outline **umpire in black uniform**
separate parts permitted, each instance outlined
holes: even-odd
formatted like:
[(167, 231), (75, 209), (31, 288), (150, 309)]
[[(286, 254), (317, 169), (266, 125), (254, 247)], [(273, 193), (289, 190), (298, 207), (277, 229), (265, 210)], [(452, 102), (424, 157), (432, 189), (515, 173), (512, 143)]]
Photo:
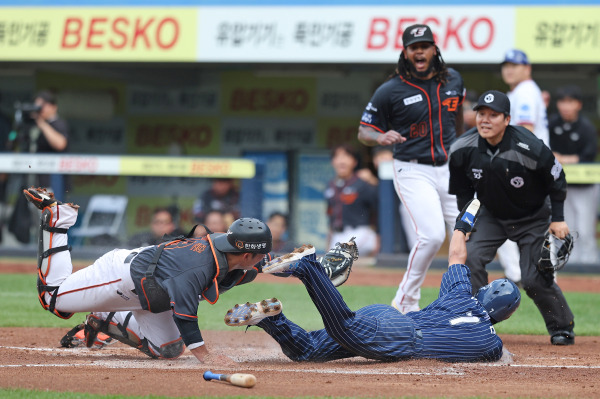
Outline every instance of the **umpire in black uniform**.
[(449, 164), (450, 170), (450, 180), (449, 191), (457, 196), (459, 210), (476, 194), (483, 206), (476, 227), (467, 244), (468, 254), (466, 264), (471, 269), (474, 292), (487, 283), (488, 276), (485, 267), (494, 258), (497, 248), (509, 238), (519, 245), (523, 288), (541, 312), (553, 345), (569, 345), (574, 343), (574, 317), (561, 290), (555, 282), (553, 273), (538, 271), (537, 264), (540, 256), (545, 234), (548, 230), (562, 240), (569, 232), (563, 213), (567, 184), (562, 167), (549, 148), (529, 131), (519, 126), (510, 126), (510, 102), (507, 96), (499, 91), (491, 90), (482, 94), (474, 108), (476, 112), (476, 127), (465, 133), (451, 147)]

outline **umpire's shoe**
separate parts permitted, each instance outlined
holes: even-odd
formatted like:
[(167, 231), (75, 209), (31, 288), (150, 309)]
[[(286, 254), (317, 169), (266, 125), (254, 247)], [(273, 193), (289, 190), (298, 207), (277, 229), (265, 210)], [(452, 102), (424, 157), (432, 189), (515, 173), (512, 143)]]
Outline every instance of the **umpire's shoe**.
[(566, 331), (558, 331), (554, 332), (551, 336), (551, 344), (554, 345), (562, 346), (569, 345), (573, 345), (574, 343), (575, 333), (572, 331), (568, 331), (564, 330)]
[(311, 245), (303, 245), (292, 252), (275, 258), (265, 264), (262, 268), (263, 273), (270, 274), (275, 274), (281, 277), (289, 277), (297, 267), (300, 260), (305, 256), (310, 255), (315, 253), (315, 248)]
[(282, 312), (282, 304), (277, 298), (271, 298), (255, 303), (236, 304), (232, 309), (229, 309), (225, 317), (225, 324), (229, 326), (242, 326), (246, 325), (251, 326), (255, 325), (265, 318), (277, 315)]

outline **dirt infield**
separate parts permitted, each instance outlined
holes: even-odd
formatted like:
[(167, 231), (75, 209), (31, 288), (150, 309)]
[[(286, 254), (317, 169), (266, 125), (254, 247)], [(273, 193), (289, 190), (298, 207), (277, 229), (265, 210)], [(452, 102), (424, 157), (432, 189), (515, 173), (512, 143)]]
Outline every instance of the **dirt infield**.
[[(82, 348), (68, 349), (59, 348), (57, 338), (64, 334), (64, 329), (2, 328), (0, 332), (0, 386), (45, 390), (134, 395), (209, 396), (244, 395), (293, 397), (298, 396), (392, 397), (403, 396), (442, 397), (473, 397), (596, 398), (600, 397), (600, 337), (577, 337), (577, 345), (569, 347), (552, 347), (545, 336), (503, 336), (506, 347), (517, 355), (512, 365), (488, 364), (446, 363), (430, 360), (419, 360), (391, 363), (354, 359), (323, 363), (294, 363), (285, 358), (273, 340), (260, 330), (215, 332), (207, 331), (203, 334), (213, 350), (221, 350), (240, 363), (235, 368), (201, 365), (188, 352), (178, 359), (170, 361), (150, 360), (139, 352), (119, 343), (100, 350)], [(215, 372), (242, 372), (255, 374), (258, 381), (256, 387), (249, 389), (236, 387), (222, 382), (205, 382), (201, 376), (207, 368)]]
[[(553, 398), (600, 398), (600, 337), (577, 337), (577, 345), (568, 347), (550, 346), (548, 336), (502, 336), (506, 348), (515, 354), (512, 364), (484, 363), (447, 363), (431, 360), (417, 360), (392, 363), (384, 363), (357, 358), (326, 363), (294, 363), (287, 359), (273, 340), (259, 329), (253, 328), (244, 333), (243, 327), (232, 331), (202, 331), (211, 350), (225, 353), (239, 363), (233, 368), (223, 368), (218, 365), (200, 365), (188, 351), (179, 359), (167, 361), (149, 359), (138, 351), (118, 343), (99, 350), (83, 348), (65, 349), (59, 347), (58, 340), (65, 333), (65, 329), (0, 328), (0, 387), (25, 388), (43, 390), (136, 395), (196, 396), (313, 396), (390, 397), (405, 396), (462, 398), (476, 396), (498, 398), (520, 397)], [(402, 271), (356, 268), (347, 283), (352, 284), (393, 286), (400, 281)], [(242, 372), (255, 374), (258, 384), (250, 389), (236, 387), (223, 382), (205, 382), (201, 374), (208, 369), (217, 372)], [(600, 292), (600, 278), (596, 276), (559, 276), (559, 283), (564, 291)], [(31, 273), (32, 265), (1, 262), (0, 273)], [(442, 272), (430, 271), (426, 286), (439, 286)], [(293, 279), (276, 279), (271, 276), (260, 276), (259, 281), (298, 283)]]

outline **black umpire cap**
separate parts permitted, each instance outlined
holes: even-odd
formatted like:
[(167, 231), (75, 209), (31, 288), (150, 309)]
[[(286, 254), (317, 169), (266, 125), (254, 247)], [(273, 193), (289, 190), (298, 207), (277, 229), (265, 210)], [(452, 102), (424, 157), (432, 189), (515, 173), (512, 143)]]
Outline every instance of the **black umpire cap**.
[(227, 253), (247, 253), (245, 252), (265, 254), (270, 252), (272, 248), (272, 236), (269, 227), (263, 222), (254, 218), (240, 218), (233, 222), (226, 233), (217, 233), (210, 235), (217, 250)]
[(432, 31), (428, 25), (418, 24), (407, 27), (402, 36), (403, 43), (403, 47), (406, 48), (412, 44), (422, 42), (428, 42), (433, 44), (435, 43)]
[(491, 109), (497, 112), (503, 113), (505, 115), (510, 115), (510, 101), (508, 97), (503, 93), (499, 91), (495, 90), (490, 90), (483, 93), (479, 98), (477, 104), (473, 105), (473, 110), (478, 110), (479, 108), (486, 107)]

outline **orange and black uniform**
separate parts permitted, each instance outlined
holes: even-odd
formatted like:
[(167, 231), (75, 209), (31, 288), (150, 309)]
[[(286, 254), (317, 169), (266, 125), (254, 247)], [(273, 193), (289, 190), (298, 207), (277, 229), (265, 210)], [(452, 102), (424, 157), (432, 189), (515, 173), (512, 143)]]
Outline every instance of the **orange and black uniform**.
[[(211, 239), (212, 234), (202, 238), (188, 238), (184, 240), (176, 240), (166, 245), (158, 261), (154, 276), (161, 287), (167, 292), (170, 299), (174, 320), (186, 345), (203, 341), (198, 325), (197, 313), (199, 303), (202, 298), (213, 305), (218, 299), (220, 294), (239, 284), (245, 284), (255, 279), (260, 269), (259, 265), (250, 271), (238, 270), (228, 272), (229, 267), (225, 254), (215, 248)], [(145, 249), (136, 256), (131, 263), (130, 272), (135, 285), (136, 292), (141, 293), (143, 289), (141, 283), (158, 247), (154, 246)]]
[(378, 202), (378, 198), (377, 187), (370, 184), (364, 181), (355, 174), (347, 180), (336, 178), (330, 181), (329, 185), (324, 194), (328, 204), (327, 212), (331, 230), (337, 232), (343, 231), (345, 227), (350, 226), (354, 228), (361, 226), (368, 226), (373, 223), (373, 217), (376, 213)]
[(383, 133), (393, 129), (406, 138), (406, 142), (394, 145), (394, 158), (403, 161), (414, 161), (425, 164), (434, 165), (441, 165), (446, 163), (450, 146), (456, 139), (456, 117), (464, 98), (464, 86), (462, 78), (456, 70), (448, 68), (449, 75), (446, 84), (438, 83), (435, 79), (423, 80), (415, 78), (408, 80), (400, 76), (395, 76), (382, 84), (375, 92), (363, 113), (360, 123)]

